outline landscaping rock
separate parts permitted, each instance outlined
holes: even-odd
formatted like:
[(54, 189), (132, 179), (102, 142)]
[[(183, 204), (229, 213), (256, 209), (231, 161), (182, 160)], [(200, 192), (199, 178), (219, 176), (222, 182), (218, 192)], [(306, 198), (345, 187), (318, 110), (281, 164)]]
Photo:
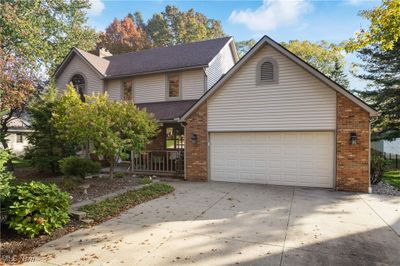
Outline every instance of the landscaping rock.
[(92, 219), (84, 219), (80, 221), (84, 222), (83, 223), (87, 224), (91, 224), (95, 221)]
[(77, 219), (78, 220), (82, 221), (86, 216), (86, 213), (82, 211), (74, 210), (75, 209), (71, 210), (70, 211), (70, 215)]
[(373, 193), (378, 194), (383, 194), (387, 195), (400, 196), (400, 190), (393, 186), (391, 186), (391, 185), (381, 181), (377, 184), (372, 186), (372, 189)]

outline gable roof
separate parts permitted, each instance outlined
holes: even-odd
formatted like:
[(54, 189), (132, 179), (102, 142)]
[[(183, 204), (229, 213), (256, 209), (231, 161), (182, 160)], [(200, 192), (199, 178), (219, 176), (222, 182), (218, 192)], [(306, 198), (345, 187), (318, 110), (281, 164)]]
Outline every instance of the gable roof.
[[(105, 57), (100, 57), (76, 48), (72, 49), (63, 62), (57, 69), (55, 73), (57, 77), (72, 58), (73, 54), (77, 54), (93, 67), (104, 79), (110, 79), (138, 75), (187, 69), (199, 68), (206, 67), (220, 51), (224, 47), (229, 43), (233, 43), (232, 37), (223, 37), (221, 38), (184, 44), (166, 47), (156, 48)], [(232, 50), (235, 61), (237, 56), (236, 51)]]
[(365, 110), (372, 116), (378, 116), (378, 112), (375, 110), (362, 100), (334, 81), (329, 78), (306, 62), (304, 61), (281, 45), (265, 35), (265, 36), (260, 39), (236, 64), (211, 87), (180, 119), (182, 122), (193, 112), (205, 101), (215, 93), (224, 84), (256, 53), (266, 44), (270, 45), (272, 47), (277, 50), (297, 64), (312, 75), (336, 91), (342, 94), (357, 104)]
[(145, 109), (146, 112), (154, 114), (155, 118), (159, 121), (163, 122), (164, 121), (174, 121), (180, 118), (197, 100), (180, 100), (178, 101), (156, 102), (148, 103), (144, 103), (134, 104), (140, 109)]

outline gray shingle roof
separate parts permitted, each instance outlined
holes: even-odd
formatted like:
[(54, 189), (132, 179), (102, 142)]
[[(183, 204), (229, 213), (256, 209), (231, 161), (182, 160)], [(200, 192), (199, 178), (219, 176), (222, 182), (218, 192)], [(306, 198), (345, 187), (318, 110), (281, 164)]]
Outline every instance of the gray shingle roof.
[(182, 100), (178, 101), (158, 102), (135, 104), (140, 109), (146, 109), (147, 112), (154, 114), (155, 118), (160, 121), (173, 120), (182, 116), (197, 100)]

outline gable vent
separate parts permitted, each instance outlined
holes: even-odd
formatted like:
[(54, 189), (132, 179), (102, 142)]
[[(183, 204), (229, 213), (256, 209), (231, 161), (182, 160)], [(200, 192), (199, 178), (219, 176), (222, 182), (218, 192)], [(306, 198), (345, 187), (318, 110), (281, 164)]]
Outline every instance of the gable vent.
[(271, 62), (265, 62), (261, 64), (260, 72), (260, 80), (263, 81), (273, 81), (274, 79), (274, 75), (273, 70), (274, 72), (273, 65)]

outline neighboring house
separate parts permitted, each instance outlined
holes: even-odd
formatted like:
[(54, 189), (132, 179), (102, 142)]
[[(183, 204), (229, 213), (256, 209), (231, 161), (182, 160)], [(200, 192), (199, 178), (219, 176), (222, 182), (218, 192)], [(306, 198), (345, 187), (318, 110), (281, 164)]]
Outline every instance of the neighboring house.
[(265, 35), (239, 62), (232, 38), (225, 38), (165, 48), (159, 48), (102, 58), (73, 49), (56, 73), (57, 85), (61, 91), (71, 79), (82, 94), (107, 91), (112, 99), (131, 100), (140, 107), (154, 114), (163, 125), (160, 135), (140, 154), (132, 157), (133, 170), (156, 173), (184, 171), (184, 179), (195, 181), (222, 181), (332, 188), (339, 190), (367, 192), (370, 188), (369, 173), (370, 117), (378, 115), (375, 110)]
[(400, 155), (400, 138), (398, 138), (392, 141), (382, 140), (372, 142), (372, 148), (376, 150), (381, 152)]
[(16, 118), (11, 120), (8, 125), (9, 127), (8, 134), (6, 138), (8, 143), (9, 148), (13, 153), (19, 157), (24, 155), (25, 153), (26, 148), (29, 146), (29, 142), (27, 136), (32, 130), (28, 128), (29, 125), (26, 119), (22, 118)]

